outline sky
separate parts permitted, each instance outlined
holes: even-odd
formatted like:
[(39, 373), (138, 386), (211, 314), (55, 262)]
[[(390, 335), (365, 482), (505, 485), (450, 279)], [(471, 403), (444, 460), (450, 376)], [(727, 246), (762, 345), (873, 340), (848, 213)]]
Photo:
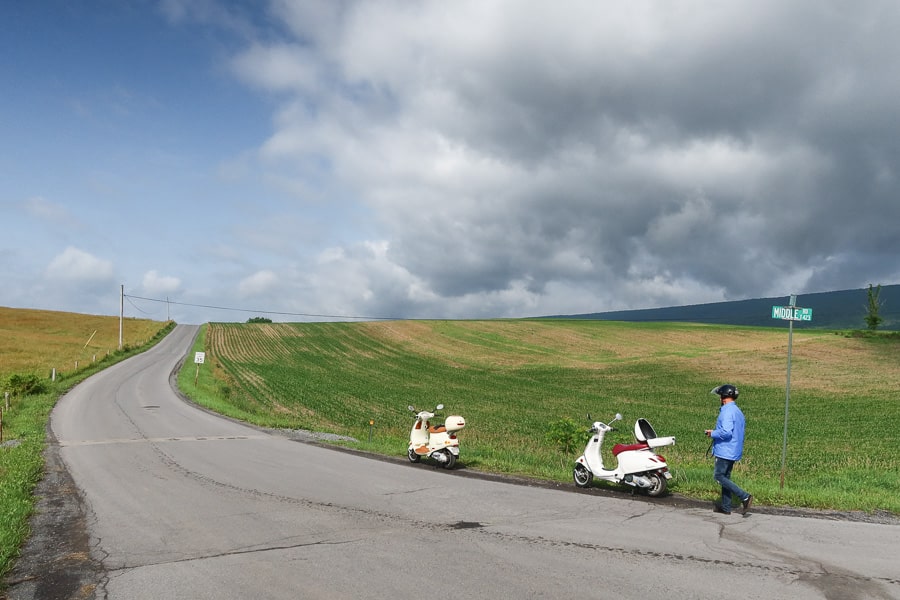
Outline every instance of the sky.
[(108, 315), (135, 317), (195, 324), (265, 317), (277, 321), (517, 318), (685, 305), (800, 294), (829, 291), (900, 282), (900, 2), (885, 1), (529, 0), (279, 0), (248, 2), (209, 0), (39, 0), (0, 3), (0, 306)]

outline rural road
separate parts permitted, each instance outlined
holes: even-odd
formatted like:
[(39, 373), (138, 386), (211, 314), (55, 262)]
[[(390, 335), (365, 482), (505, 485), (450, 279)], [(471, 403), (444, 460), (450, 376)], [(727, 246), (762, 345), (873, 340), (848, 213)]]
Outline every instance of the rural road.
[(573, 487), (529, 486), (395, 461), (380, 460), (293, 440), (220, 418), (184, 402), (170, 385), (170, 375), (188, 351), (197, 327), (179, 326), (155, 348), (93, 376), (63, 397), (51, 416), (52, 443), (35, 532), (8, 583), (10, 600), (63, 598), (158, 599), (303, 598), (344, 599), (365, 598), (417, 599), (430, 596), (503, 599), (556, 598), (709, 598), (725, 596), (747, 599), (900, 599), (900, 529), (897, 525), (787, 516), (760, 511), (747, 516), (714, 514), (710, 506), (575, 492)]

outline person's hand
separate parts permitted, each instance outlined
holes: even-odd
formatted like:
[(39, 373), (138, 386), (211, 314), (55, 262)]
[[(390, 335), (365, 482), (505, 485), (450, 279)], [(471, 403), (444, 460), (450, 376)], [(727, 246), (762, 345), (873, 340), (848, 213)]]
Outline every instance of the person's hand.
[(707, 437), (711, 436), (711, 434), (712, 430), (708, 429), (706, 431), (705, 429), (705, 434)]

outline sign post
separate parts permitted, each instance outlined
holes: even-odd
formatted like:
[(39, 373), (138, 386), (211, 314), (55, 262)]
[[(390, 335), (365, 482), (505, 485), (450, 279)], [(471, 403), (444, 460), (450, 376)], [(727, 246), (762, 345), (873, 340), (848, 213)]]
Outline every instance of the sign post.
[(789, 336), (787, 365), (785, 409), (780, 483), (780, 487), (783, 491), (785, 474), (789, 409), (790, 389), (792, 347), (793, 321), (812, 321), (812, 308), (800, 308), (796, 306), (797, 295), (790, 295), (789, 306), (772, 306), (772, 318), (785, 320), (789, 320)]
[(199, 374), (200, 365), (205, 362), (205, 352), (196, 352), (194, 361), (196, 365), (195, 381), (194, 383), (195, 387), (197, 386)]

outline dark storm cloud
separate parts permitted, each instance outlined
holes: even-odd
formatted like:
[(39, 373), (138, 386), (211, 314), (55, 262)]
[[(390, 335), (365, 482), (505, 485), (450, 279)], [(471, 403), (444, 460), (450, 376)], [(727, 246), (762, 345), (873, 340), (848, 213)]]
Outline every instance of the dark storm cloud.
[(282, 113), (284, 128), (272, 138), (282, 143), (287, 131), (303, 132), (302, 150), (285, 150), (286, 155), (323, 154), (372, 209), (387, 242), (378, 259), (391, 266), (376, 295), (406, 309), (444, 310), (460, 304), (491, 306), (502, 296), (506, 315), (531, 310), (554, 312), (711, 301), (891, 283), (900, 276), (898, 177), (900, 125), (896, 110), (900, 81), (894, 32), (900, 27), (900, 4), (872, 1), (844, 5), (818, 2), (626, 2), (570, 2), (560, 3), (459, 2), (450, 10), (440, 1), (404, 6), (391, 2), (344, 3), (324, 21), (332, 35), (318, 31), (313, 49), (302, 59), (315, 61), (319, 80), (297, 96), (316, 105), (315, 119)]

